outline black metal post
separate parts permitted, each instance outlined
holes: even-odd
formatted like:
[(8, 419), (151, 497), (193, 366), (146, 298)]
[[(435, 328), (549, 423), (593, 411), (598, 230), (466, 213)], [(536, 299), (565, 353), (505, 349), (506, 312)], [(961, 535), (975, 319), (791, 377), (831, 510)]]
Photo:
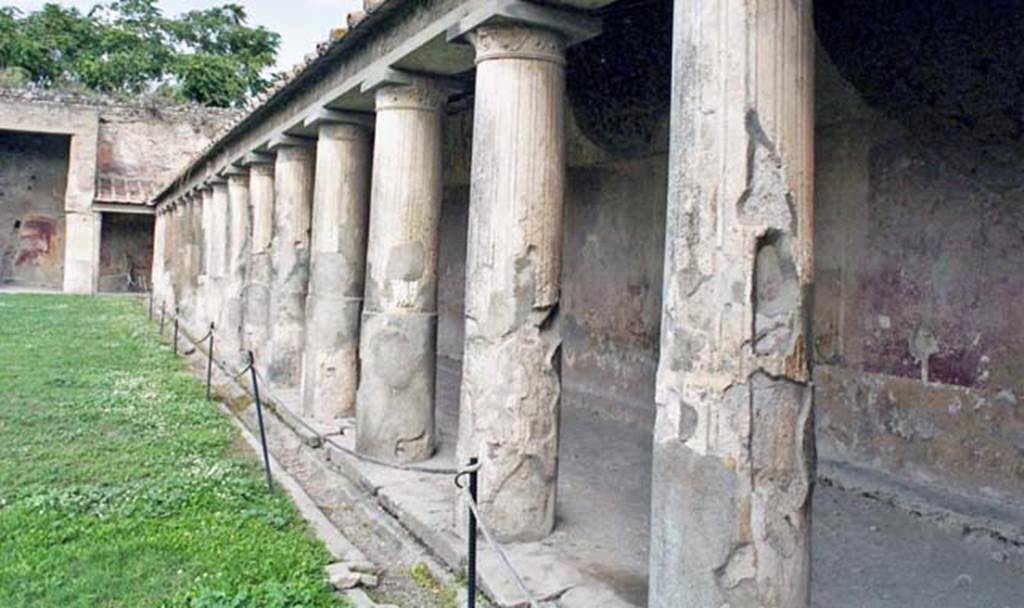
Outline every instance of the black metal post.
[(273, 489), (270, 464), (262, 412), (262, 407), (259, 393), (258, 384), (253, 352), (248, 350), (249, 368), (254, 398), (257, 410), (257, 417), (264, 462), (268, 487), (268, 491), (272, 493)]
[(165, 317), (165, 308), (163, 302), (161, 305), (160, 328), (160, 335), (163, 336)]
[(173, 339), (173, 348), (174, 356), (178, 354), (179, 325), (179, 310), (176, 305), (174, 316)]
[(214, 353), (214, 332), (215, 326), (212, 321), (210, 324), (208, 351), (208, 357), (206, 379), (206, 399), (211, 400), (211, 390), (212, 368)]
[[(476, 604), (477, 564), (477, 522), (473, 510), (469, 509), (468, 517), (467, 554), (467, 608), (475, 608)], [(477, 500), (478, 474), (476, 467), (478, 459), (474, 457), (469, 460), (470, 469), (469, 476), (469, 493), (475, 505)]]

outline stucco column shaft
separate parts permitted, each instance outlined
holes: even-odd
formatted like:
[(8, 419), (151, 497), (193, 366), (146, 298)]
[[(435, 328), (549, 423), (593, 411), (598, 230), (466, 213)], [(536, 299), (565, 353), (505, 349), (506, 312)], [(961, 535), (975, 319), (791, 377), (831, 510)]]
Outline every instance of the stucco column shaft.
[(245, 343), (247, 348), (254, 351), (258, 361), (263, 362), (269, 336), (269, 317), (271, 270), (270, 250), (273, 232), (274, 194), (274, 164), (268, 163), (251, 164), (249, 170), (249, 194), (252, 213), (252, 227), (248, 273), (246, 278), (247, 286), (245, 293)]
[(217, 334), (223, 339), (221, 352), (225, 354), (232, 363), (237, 364), (244, 361), (242, 350), (243, 346), (244, 297), (245, 277), (248, 264), (249, 232), (249, 183), (248, 172), (230, 174), (227, 179), (228, 210), (228, 231), (226, 264), (224, 284), (224, 298), (221, 330)]
[(370, 176), (370, 143), (368, 129), (352, 124), (328, 123), (320, 126), (317, 146), (310, 271), (310, 288), (307, 300), (307, 325), (302, 396), (304, 414), (324, 422), (354, 415), (358, 372), (358, 345), (366, 256), (366, 240)]
[(151, 274), (149, 278), (151, 295), (159, 302), (164, 296), (163, 281), (164, 270), (163, 270), (167, 221), (167, 214), (161, 209), (155, 213), (154, 226), (154, 235)]
[(192, 210), (191, 197), (186, 195), (179, 202), (177, 210), (177, 218), (176, 243), (177, 247), (175, 269), (176, 276), (175, 281), (176, 306), (183, 315), (186, 310), (189, 296), (189, 284), (191, 280), (192, 266)]
[(312, 147), (301, 145), (284, 145), (277, 150), (274, 181), (275, 186), (274, 233), (271, 251), (273, 272), (270, 294), (270, 345), (268, 373), (269, 380), (277, 386), (299, 388), (304, 340), (305, 302), (308, 286), (310, 230), (315, 153)]
[(201, 327), (203, 314), (201, 291), (205, 281), (202, 275), (204, 262), (203, 255), (203, 223), (205, 203), (205, 197), (201, 191), (197, 191), (192, 196), (190, 206), (190, 243), (189, 274), (187, 285), (188, 298), (186, 304), (187, 319), (193, 331)]
[(671, 130), (661, 344), (656, 393), (649, 598), (651, 607), (708, 606), (799, 608), (808, 606), (810, 512), (814, 459), (808, 338), (813, 251), (813, 44), (810, 0), (678, 0), (675, 5)]
[(442, 188), (442, 108), (447, 96), (434, 82), (418, 78), (413, 84), (384, 86), (376, 91), (376, 116), (365, 293), (360, 342), (360, 383), (357, 396), (357, 449), (364, 454), (405, 462), (427, 459), (434, 450), (434, 410), (436, 343), (436, 304), (438, 237)]
[(495, 533), (505, 540), (533, 540), (545, 537), (553, 528), (557, 477), (560, 391), (560, 334), (557, 319), (559, 298), (565, 165), (563, 133), (564, 45), (559, 33), (510, 24), (477, 28), (467, 36), (476, 49), (477, 64), (466, 276), (465, 340), (458, 453), (460, 463), (473, 456), (481, 459), (480, 504)]
[(228, 242), (228, 225), (229, 203), (227, 185), (226, 181), (217, 181), (212, 186), (212, 207), (210, 211), (210, 232), (207, 236), (210, 257), (207, 267), (208, 284), (207, 315), (208, 320), (216, 324), (219, 337), (225, 334), (219, 329), (223, 326), (225, 310), (224, 309)]
[(194, 328), (197, 331), (208, 326), (212, 319), (209, 313), (216, 310), (211, 301), (211, 275), (213, 255), (212, 247), (213, 237), (215, 233), (213, 213), (214, 209), (213, 190), (209, 185), (200, 190), (200, 199), (199, 262), (199, 270), (197, 290), (197, 303), (195, 307)]

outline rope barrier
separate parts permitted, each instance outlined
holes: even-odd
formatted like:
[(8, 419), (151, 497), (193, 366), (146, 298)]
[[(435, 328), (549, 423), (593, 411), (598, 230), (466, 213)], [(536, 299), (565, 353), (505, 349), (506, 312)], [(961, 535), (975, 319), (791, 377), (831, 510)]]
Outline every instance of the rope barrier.
[[(467, 505), (472, 512), (476, 519), (478, 526), (483, 533), (484, 537), (488, 544), (495, 552), (505, 567), (511, 575), (515, 584), (524, 598), (532, 608), (540, 608), (538, 603), (527, 588), (521, 577), (512, 565), (501, 544), (496, 541), (480, 514), (477, 503), (470, 494), (468, 486), (458, 486), (465, 500)], [(475, 466), (479, 469), (479, 463)]]
[[(479, 472), (482, 463), (474, 462), (459, 468), (431, 467), (410, 464), (394, 463), (361, 454), (322, 435), (284, 404), (286, 403), (267, 388), (270, 384), (255, 365), (255, 361), (250, 352), (249, 364), (239, 371), (231, 370), (228, 362), (211, 356), (210, 360), (216, 363), (218, 367), (236, 381), (250, 371), (257, 381), (254, 385), (254, 390), (261, 390), (273, 404), (283, 410), (309, 432), (319, 437), (326, 444), (361, 461), (401, 471), (442, 475), (455, 475), (455, 483), (473, 516), (477, 526), (482, 532), (487, 543), (497, 555), (525, 600), (531, 608), (540, 608), (538, 601), (534, 598), (526, 586), (521, 576), (512, 564), (502, 545), (497, 541), (482, 517), (477, 503), (471, 492), (469, 484), (463, 485), (459, 482), (461, 477)], [(210, 330), (202, 338), (194, 339), (185, 328), (180, 332), (200, 351), (204, 342), (215, 332), (212, 323)], [(172, 315), (172, 320), (183, 321), (176, 310)]]

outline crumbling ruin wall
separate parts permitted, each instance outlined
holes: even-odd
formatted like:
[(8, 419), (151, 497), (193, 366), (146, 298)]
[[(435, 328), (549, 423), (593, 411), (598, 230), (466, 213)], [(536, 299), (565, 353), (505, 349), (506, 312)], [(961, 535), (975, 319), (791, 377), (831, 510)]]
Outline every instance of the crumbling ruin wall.
[(64, 210), (67, 182), (69, 137), (64, 136), (8, 131), (0, 131), (0, 285), (13, 285), (60, 289), (63, 281), (64, 253)]
[(171, 179), (182, 166), (211, 141), (228, 113), (224, 111), (187, 106), (183, 107), (153, 105), (141, 106), (113, 106), (101, 111), (97, 147), (97, 200), (112, 202), (138, 202), (148, 199), (158, 188)]
[(817, 103), (815, 340), (814, 345), (818, 447), (823, 474), (908, 493), (909, 498), (1006, 520), (1010, 507), (1024, 505), (1024, 306), (1024, 190), (1005, 181), (1011, 173), (982, 149), (953, 143), (958, 134), (909, 124), (889, 108), (870, 106), (863, 93), (842, 76), (823, 49), (819, 54)]

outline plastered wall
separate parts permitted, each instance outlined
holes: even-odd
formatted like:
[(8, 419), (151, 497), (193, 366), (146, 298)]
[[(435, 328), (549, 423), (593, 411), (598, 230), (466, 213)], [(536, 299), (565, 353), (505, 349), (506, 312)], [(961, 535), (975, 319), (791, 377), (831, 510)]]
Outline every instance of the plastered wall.
[[(1014, 189), (997, 189), (945, 156), (943, 148), (924, 144), (918, 134), (869, 106), (823, 54), (819, 61), (817, 139), (815, 345), (818, 447), (823, 463), (855, 466), (922, 490), (932, 490), (1002, 507), (1024, 504), (1024, 343), (1024, 193)], [(971, 163), (984, 169), (984, 157)]]

